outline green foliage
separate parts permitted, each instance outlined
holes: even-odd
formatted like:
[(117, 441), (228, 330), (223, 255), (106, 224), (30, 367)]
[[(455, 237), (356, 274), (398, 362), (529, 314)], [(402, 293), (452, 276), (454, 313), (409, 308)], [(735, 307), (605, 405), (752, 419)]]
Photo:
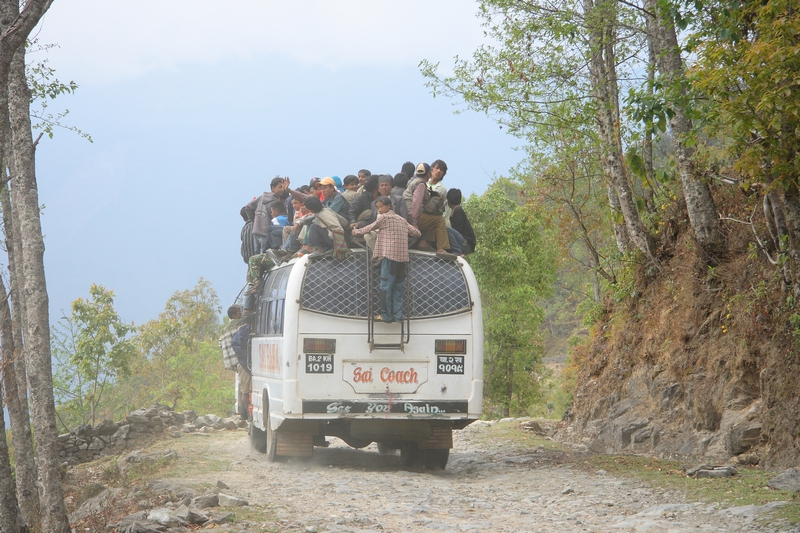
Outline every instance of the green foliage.
[(486, 385), (489, 401), (501, 406), (505, 414), (522, 412), (538, 397), (538, 374), (541, 370), (542, 341), (539, 329), (544, 317), (544, 310), (536, 303), (551, 293), (555, 275), (555, 263), (551, 238), (536, 213), (527, 206), (520, 206), (499, 188), (492, 187), (481, 197), (472, 196), (465, 205), (479, 243), (478, 250), (469, 258), (482, 292), (486, 346)]
[[(61, 121), (69, 114), (68, 108), (54, 114), (48, 110), (50, 101), (60, 96), (74, 93), (79, 87), (75, 80), (64, 83), (55, 78), (55, 70), (49, 66), (48, 58), (40, 61), (29, 61), (26, 65), (26, 77), (31, 93), (31, 115), (33, 129), (40, 129), (52, 139), (55, 128), (61, 128), (75, 133), (93, 143), (91, 136), (75, 126), (65, 124)], [(41, 45), (35, 41), (27, 43), (26, 56), (41, 52), (45, 52), (58, 46), (53, 44)]]
[(797, 148), (797, 133), (800, 129), (800, 21), (795, 0), (742, 1), (733, 3), (705, 0), (686, 4), (695, 22), (688, 46), (698, 59), (689, 72), (689, 78), (698, 98), (706, 131), (716, 136), (728, 136), (731, 140), (730, 151), (742, 173), (759, 182), (765, 174), (785, 185), (800, 176), (800, 152)]
[(224, 412), (230, 407), (222, 401), (230, 403), (232, 383), (228, 388), (227, 382), (233, 382), (229, 373), (223, 369), (220, 360), (218, 341), (220, 326), (218, 297), (208, 281), (201, 278), (193, 289), (175, 292), (167, 302), (165, 311), (160, 314), (158, 319), (152, 320), (141, 326), (134, 341), (138, 347), (138, 354), (130, 377), (120, 384), (117, 389), (121, 409), (136, 408), (160, 402), (179, 408), (196, 407), (201, 410), (210, 409), (212, 405)]
[(72, 303), (72, 315), (62, 317), (52, 329), (52, 352), (55, 364), (54, 375), (54, 386), (62, 420), (68, 427), (87, 422), (93, 424), (109, 402), (108, 391), (117, 378), (128, 375), (130, 364), (136, 352), (134, 345), (126, 338), (134, 329), (133, 325), (124, 324), (115, 311), (113, 304), (114, 293), (100, 285), (93, 284), (90, 288), (90, 299), (79, 298)]

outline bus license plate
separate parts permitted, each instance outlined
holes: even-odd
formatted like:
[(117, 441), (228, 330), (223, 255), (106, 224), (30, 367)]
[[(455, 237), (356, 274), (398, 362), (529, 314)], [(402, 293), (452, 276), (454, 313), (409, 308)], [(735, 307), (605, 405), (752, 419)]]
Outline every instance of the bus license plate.
[(334, 366), (334, 354), (306, 354), (306, 374), (333, 374)]
[(464, 356), (445, 356), (439, 355), (437, 358), (437, 374), (464, 375)]

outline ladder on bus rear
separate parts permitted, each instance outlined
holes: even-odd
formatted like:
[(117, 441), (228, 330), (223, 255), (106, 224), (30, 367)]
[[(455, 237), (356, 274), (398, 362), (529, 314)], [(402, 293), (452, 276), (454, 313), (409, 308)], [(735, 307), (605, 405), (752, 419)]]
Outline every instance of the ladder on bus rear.
[[(367, 274), (367, 312), (368, 334), (368, 342), (371, 352), (375, 350), (399, 350), (404, 353), (404, 348), (410, 339), (410, 326), (409, 313), (404, 311), (404, 319), (400, 321), (399, 343), (379, 343), (375, 342), (375, 332), (374, 330), (376, 310), (374, 304), (376, 293), (379, 289), (379, 283), (380, 277), (379, 273), (380, 263), (376, 264), (373, 259), (371, 250), (367, 248), (366, 252)], [(410, 285), (407, 281), (405, 285), (404, 296), (404, 304), (407, 310), (408, 306), (410, 291)], [(410, 272), (410, 267), (406, 273), (407, 279)], [(376, 278), (378, 281), (377, 285), (375, 282)]]

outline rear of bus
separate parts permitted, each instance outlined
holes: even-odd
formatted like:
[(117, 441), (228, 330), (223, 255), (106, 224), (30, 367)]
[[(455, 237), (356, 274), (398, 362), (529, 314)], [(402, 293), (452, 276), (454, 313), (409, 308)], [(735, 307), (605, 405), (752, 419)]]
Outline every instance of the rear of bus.
[(255, 411), (267, 401), (271, 418), (270, 429), (276, 432), (278, 455), (309, 455), (311, 443), (321, 443), (325, 436), (337, 436), (357, 449), (376, 441), (381, 451), (400, 449), (404, 464), (423, 459), (429, 467), (444, 467), (452, 440), (452, 429), (461, 429), (481, 416), (483, 384), (483, 328), (480, 299), (474, 275), (465, 260), (445, 260), (428, 253), (411, 252), (406, 284), (405, 319), (391, 324), (372, 320), (379, 310), (379, 270), (364, 251), (355, 250), (344, 261), (329, 257), (294, 260), (291, 272), (287, 272), (282, 336), (279, 357), (275, 358), (281, 378), (266, 382), (269, 398), (253, 399)]

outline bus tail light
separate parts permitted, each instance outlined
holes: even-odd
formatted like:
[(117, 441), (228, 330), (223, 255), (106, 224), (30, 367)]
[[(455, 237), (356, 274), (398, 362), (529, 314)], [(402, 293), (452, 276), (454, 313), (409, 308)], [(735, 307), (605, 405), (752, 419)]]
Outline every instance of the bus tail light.
[(314, 354), (331, 354), (335, 353), (336, 343), (336, 339), (326, 339), (304, 338), (303, 344), (304, 352)]
[(466, 339), (456, 340), (445, 340), (437, 339), (435, 342), (435, 354), (466, 354)]

